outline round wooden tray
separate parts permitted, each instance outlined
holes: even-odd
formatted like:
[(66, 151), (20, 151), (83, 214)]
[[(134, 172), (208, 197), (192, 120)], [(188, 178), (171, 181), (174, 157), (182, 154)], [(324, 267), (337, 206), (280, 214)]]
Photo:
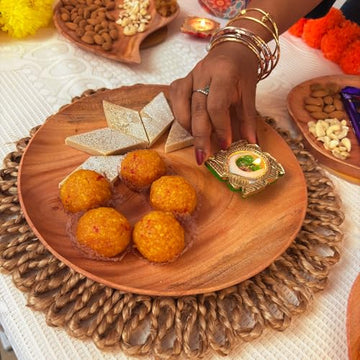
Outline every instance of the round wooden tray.
[(348, 350), (349, 360), (360, 360), (360, 273), (356, 279), (352, 287), (348, 301), (347, 312), (347, 336)]
[[(310, 95), (310, 85), (316, 83), (324, 84), (331, 83), (336, 83), (343, 87), (350, 86), (360, 87), (360, 77), (349, 75), (335, 75), (333, 76), (325, 76), (312, 79), (304, 82), (298, 85), (291, 90), (288, 95), (288, 110), (299, 130), (303, 134), (305, 144), (308, 149), (318, 160), (322, 164), (331, 172), (351, 182), (360, 183), (360, 145), (357, 140), (353, 131), (349, 130), (348, 137), (350, 138), (352, 146), (351, 155), (348, 159), (342, 160), (335, 157), (323, 147), (322, 143), (317, 141), (309, 131), (307, 123), (314, 120), (304, 107), (304, 98)], [(346, 120), (350, 123), (349, 119), (346, 116)]]
[[(55, 256), (70, 267), (96, 281), (117, 289), (139, 294), (177, 296), (210, 292), (228, 287), (251, 277), (268, 266), (288, 248), (300, 229), (305, 215), (307, 204), (307, 193), (305, 179), (299, 164), (291, 149), (278, 133), (263, 121), (259, 121), (258, 128), (259, 145), (274, 156), (285, 167), (286, 175), (260, 193), (244, 200), (236, 193), (230, 191), (225, 184), (216, 179), (205, 166), (196, 166), (192, 147), (167, 154), (163, 153), (166, 134), (154, 147), (177, 174), (185, 177), (196, 187), (199, 197), (199, 207), (193, 217), (192, 232), (194, 238), (192, 246), (175, 262), (164, 265), (153, 265), (130, 252), (119, 262), (113, 262), (88, 259), (71, 243), (66, 228), (69, 216), (64, 212), (58, 193), (58, 183), (89, 156), (66, 145), (64, 141), (67, 136), (107, 126), (102, 106), (103, 99), (127, 107), (139, 110), (162, 90), (167, 95), (168, 87), (157, 85), (136, 85), (97, 93), (65, 107), (46, 121), (31, 140), (22, 159), (19, 175), (19, 188), (20, 202), (27, 221), (36, 235)], [(150, 209), (133, 193), (127, 192), (126, 202), (117, 207), (127, 216), (131, 224)], [(120, 183), (115, 190), (121, 191), (124, 185)]]
[[(151, 14), (152, 18), (146, 31), (132, 36), (125, 36), (120, 25), (118, 25), (119, 31), (119, 38), (113, 43), (113, 47), (111, 51), (105, 51), (98, 45), (91, 45), (82, 41), (76, 36), (75, 31), (70, 30), (65, 24), (60, 15), (60, 2), (55, 6), (53, 19), (56, 27), (60, 33), (73, 43), (85, 50), (96, 54), (97, 55), (117, 61), (127, 63), (141, 63), (141, 59), (140, 50), (146, 48), (156, 45), (165, 40), (167, 33), (166, 25), (170, 23), (177, 17), (180, 12), (179, 6), (175, 13), (168, 17), (162, 17), (156, 10), (154, 1), (150, 0), (149, 13)], [(119, 9), (111, 11), (115, 18), (118, 18)], [(117, 5), (123, 2), (120, 0), (116, 0)]]

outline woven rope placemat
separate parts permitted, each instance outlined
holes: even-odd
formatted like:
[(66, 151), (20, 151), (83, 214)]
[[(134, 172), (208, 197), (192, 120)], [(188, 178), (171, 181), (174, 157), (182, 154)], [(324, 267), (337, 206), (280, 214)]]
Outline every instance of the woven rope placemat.
[[(123, 292), (97, 283), (74, 271), (55, 258), (35, 236), (25, 220), (18, 200), (17, 181), (19, 162), (30, 139), (39, 127), (31, 130), (29, 137), (19, 140), (16, 144), (16, 150), (6, 156), (0, 176), (0, 264), (2, 271), (11, 274), (16, 287), (26, 293), (30, 308), (43, 312), (49, 325), (65, 328), (69, 334), (77, 338), (90, 339), (102, 350), (122, 351), (129, 355), (144, 355), (161, 359), (178, 358), (202, 358), (207, 352), (215, 351), (223, 355), (229, 354), (233, 347), (241, 341), (250, 341), (260, 336), (266, 327), (281, 331), (288, 327), (293, 317), (305, 311), (315, 293), (325, 288), (330, 269), (340, 258), (340, 248), (343, 236), (340, 227), (344, 216), (339, 209), (340, 202), (332, 183), (309, 153), (305, 150), (300, 138), (292, 138), (288, 132), (276, 129), (289, 145), (297, 158), (305, 175), (308, 193), (308, 205), (304, 222), (296, 238), (286, 252), (259, 274), (237, 285), (215, 292), (193, 296), (171, 297), (154, 297)], [(92, 95), (94, 91), (88, 90), (81, 97)], [(266, 119), (270, 124), (276, 127), (274, 120)]]

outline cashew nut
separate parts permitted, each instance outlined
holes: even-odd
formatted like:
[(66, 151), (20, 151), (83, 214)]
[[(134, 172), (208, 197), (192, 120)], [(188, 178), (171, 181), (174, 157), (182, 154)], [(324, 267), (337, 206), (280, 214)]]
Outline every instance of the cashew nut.
[(342, 138), (341, 140), (341, 144), (345, 146), (343, 147), (345, 147), (347, 152), (350, 152), (351, 150), (351, 143), (350, 139), (345, 137), (346, 138)]
[(318, 141), (322, 142), (325, 149), (331, 151), (332, 154), (337, 158), (344, 160), (350, 156), (351, 147), (351, 143), (350, 139), (346, 137), (348, 133), (349, 129), (346, 120), (339, 120), (335, 118), (330, 118), (332, 119), (327, 119), (315, 121), (308, 121), (308, 127), (309, 131)]
[(326, 131), (326, 135), (333, 139), (336, 139), (336, 134), (334, 133), (340, 130), (340, 126), (339, 124), (335, 124), (330, 126), (329, 126), (327, 130)]
[(124, 0), (123, 4), (118, 6), (120, 7), (119, 19), (115, 22), (123, 27), (123, 31), (124, 35), (129, 36), (135, 35), (136, 33), (145, 31), (147, 24), (151, 21), (151, 16), (148, 10), (150, 4), (150, 0)]

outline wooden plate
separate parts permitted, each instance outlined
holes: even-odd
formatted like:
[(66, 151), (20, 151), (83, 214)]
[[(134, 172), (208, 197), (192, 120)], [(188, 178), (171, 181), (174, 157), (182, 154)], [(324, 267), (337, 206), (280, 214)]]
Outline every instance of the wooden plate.
[[(284, 140), (268, 125), (260, 120), (258, 136), (260, 140), (259, 144), (281, 162), (285, 169), (286, 175), (260, 193), (244, 200), (236, 193), (230, 191), (225, 184), (216, 179), (205, 166), (196, 166), (192, 147), (166, 154), (163, 150), (166, 134), (154, 147), (177, 174), (185, 177), (196, 187), (199, 197), (199, 207), (193, 217), (192, 232), (194, 238), (192, 246), (174, 262), (164, 265), (153, 265), (132, 253), (128, 254), (119, 262), (100, 261), (88, 259), (70, 242), (66, 227), (68, 216), (64, 211), (58, 195), (58, 183), (89, 156), (64, 144), (64, 140), (67, 136), (107, 126), (102, 106), (102, 99), (139, 110), (162, 90), (166, 95), (169, 87), (157, 85), (136, 85), (97, 93), (67, 106), (48, 119), (35, 135), (26, 150), (21, 162), (19, 178), (20, 202), (27, 220), (36, 235), (56, 257), (72, 268), (94, 280), (112, 287), (134, 293), (175, 296), (209, 292), (228, 287), (249, 278), (264, 269), (286, 250), (293, 240), (301, 227), (307, 206), (307, 193), (304, 175), (294, 155)], [(136, 194), (126, 191), (126, 205), (122, 204), (119, 208), (129, 220), (132, 225), (150, 209), (146, 199), (140, 200)], [(120, 183), (114, 191), (125, 191), (124, 185)]]
[[(172, 22), (178, 15), (180, 11), (179, 6), (175, 13), (168, 17), (162, 17), (156, 10), (155, 4), (153, 0), (150, 0), (149, 13), (152, 17), (146, 31), (132, 36), (125, 36), (121, 26), (117, 25), (119, 32), (119, 38), (115, 41), (114, 41), (112, 50), (108, 51), (103, 50), (101, 46), (97, 45), (90, 45), (82, 41), (77, 37), (75, 32), (69, 29), (61, 18), (60, 7), (60, 2), (55, 6), (53, 19), (56, 27), (60, 33), (72, 42), (83, 49), (104, 57), (117, 61), (127, 63), (141, 63), (140, 50), (157, 44), (165, 40), (167, 32), (166, 25)], [(122, 0), (116, 0), (116, 9), (111, 12), (115, 19), (117, 19), (119, 14), (119, 10), (117, 6), (123, 2)]]
[[(327, 168), (331, 172), (349, 181), (356, 183), (360, 183), (360, 146), (355, 136), (354, 132), (350, 130), (348, 136), (350, 138), (352, 146), (351, 155), (348, 159), (344, 160), (338, 159), (323, 147), (322, 143), (316, 140), (314, 136), (309, 132), (307, 123), (314, 120), (304, 108), (304, 98), (310, 95), (310, 85), (316, 83), (324, 84), (331, 83), (338, 83), (341, 87), (350, 86), (360, 87), (360, 77), (349, 75), (337, 75), (333, 76), (326, 76), (312, 79), (304, 82), (298, 85), (290, 91), (287, 98), (288, 110), (299, 130), (303, 135), (305, 144), (310, 152), (317, 158), (319, 162)], [(350, 123), (349, 119), (346, 116), (346, 120)]]
[(348, 350), (349, 360), (360, 360), (360, 273), (356, 279), (352, 287), (348, 301), (347, 312), (347, 336)]

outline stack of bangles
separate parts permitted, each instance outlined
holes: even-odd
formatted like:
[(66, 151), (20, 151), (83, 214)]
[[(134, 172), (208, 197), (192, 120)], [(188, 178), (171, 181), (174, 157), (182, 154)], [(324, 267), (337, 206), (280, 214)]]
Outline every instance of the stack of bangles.
[[(274, 68), (278, 62), (280, 54), (279, 37), (278, 27), (275, 22), (269, 14), (262, 10), (257, 8), (250, 8), (248, 9), (241, 10), (239, 14), (227, 23), (225, 27), (220, 29), (213, 34), (208, 45), (208, 51), (209, 51), (216, 46), (224, 42), (235, 42), (244, 45), (254, 52), (258, 60), (259, 67), (258, 70), (258, 82), (268, 76)], [(236, 20), (243, 19), (255, 22), (267, 29), (275, 42), (275, 49), (272, 51), (267, 43), (259, 36), (247, 29), (239, 27), (231, 26)], [(256, 12), (261, 14), (261, 19), (246, 15), (251, 12)]]

